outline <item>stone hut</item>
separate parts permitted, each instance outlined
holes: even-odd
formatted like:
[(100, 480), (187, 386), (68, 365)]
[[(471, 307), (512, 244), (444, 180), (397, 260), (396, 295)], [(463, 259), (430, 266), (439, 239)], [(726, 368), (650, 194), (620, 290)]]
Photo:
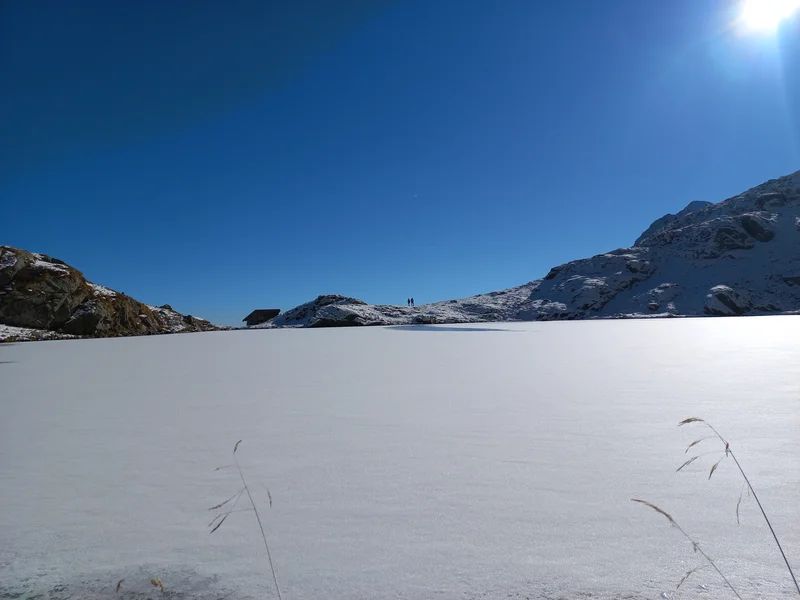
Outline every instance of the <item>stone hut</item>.
[(278, 309), (256, 309), (243, 319), (247, 326), (249, 327), (263, 323), (272, 319), (279, 315), (281, 311)]

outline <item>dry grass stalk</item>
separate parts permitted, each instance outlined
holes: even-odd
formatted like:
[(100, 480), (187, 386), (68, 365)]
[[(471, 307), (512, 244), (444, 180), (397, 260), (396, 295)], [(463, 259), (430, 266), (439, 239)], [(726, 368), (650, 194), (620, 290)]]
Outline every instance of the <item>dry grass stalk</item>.
[[(729, 442), (723, 438), (719, 432), (709, 423), (703, 419), (694, 417), (685, 419), (678, 424), (679, 427), (689, 424), (696, 423), (704, 426), (711, 430), (714, 435), (709, 437), (716, 437), (724, 446), (724, 456), (717, 461), (712, 467), (709, 473), (709, 480), (724, 458), (731, 457), (743, 479), (749, 494), (753, 496), (779, 550), (797, 592), (800, 596), (800, 585), (787, 558), (779, 539), (750, 481), (731, 448)], [(739, 509), (743, 495), (741, 493), (736, 506), (736, 511), (737, 525), (739, 522)], [(689, 449), (693, 446), (698, 442), (694, 442), (689, 445)], [(678, 470), (686, 466), (685, 462)]]
[[(218, 510), (232, 501), (229, 509), (222, 513), (216, 515), (209, 525), (211, 529), (210, 534), (218, 530), (230, 514), (234, 512), (253, 511), (256, 517), (266, 552), (270, 568), (278, 599), (283, 600), (277, 579), (271, 554), (261, 518), (237, 458), (236, 453), (242, 440), (238, 440), (235, 445), (233, 451), (234, 464), (218, 467), (215, 471), (226, 468), (230, 466), (235, 466), (239, 474), (243, 487), (238, 490), (235, 494), (226, 500), (210, 508), (209, 510)], [(251, 509), (245, 509), (235, 510), (239, 499), (246, 494), (251, 504)], [(267, 490), (270, 508), (272, 505), (272, 498), (271, 493)]]
[(710, 438), (714, 436), (706, 436), (702, 438), (701, 438), (690, 443), (686, 449), (685, 454), (688, 453), (689, 449), (700, 443), (705, 440)]
[(735, 513), (736, 511), (736, 516), (737, 526), (740, 525), (740, 520), (739, 511), (741, 503), (743, 498), (744, 490), (745, 488), (743, 483), (742, 488), (742, 489), (738, 498)]
[(718, 467), (721, 462), (725, 457), (723, 457), (712, 466), (708, 477), (709, 481), (714, 472)]
[(683, 577), (676, 586), (675, 591), (677, 592), (680, 588), (685, 582), (688, 578), (696, 572), (703, 569), (708, 568), (708, 565), (701, 565), (686, 572)]
[[(680, 526), (670, 514), (656, 505), (644, 500), (638, 499), (631, 499), (631, 501), (643, 504), (659, 513), (669, 520), (670, 524), (678, 530), (692, 545), (694, 551), (702, 555), (709, 564), (719, 575), (736, 596), (739, 600), (743, 600), (737, 591), (712, 559), (688, 533)], [(698, 569), (694, 569), (686, 574), (678, 585), (678, 588), (692, 573)]]

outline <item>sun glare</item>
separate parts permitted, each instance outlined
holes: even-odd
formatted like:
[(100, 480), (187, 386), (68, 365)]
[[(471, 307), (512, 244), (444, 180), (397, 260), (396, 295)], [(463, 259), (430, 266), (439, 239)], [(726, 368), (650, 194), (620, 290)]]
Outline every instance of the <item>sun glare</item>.
[(743, 23), (747, 28), (758, 31), (769, 32), (775, 31), (783, 20), (789, 17), (800, 8), (800, 0), (745, 0), (742, 6), (741, 18)]

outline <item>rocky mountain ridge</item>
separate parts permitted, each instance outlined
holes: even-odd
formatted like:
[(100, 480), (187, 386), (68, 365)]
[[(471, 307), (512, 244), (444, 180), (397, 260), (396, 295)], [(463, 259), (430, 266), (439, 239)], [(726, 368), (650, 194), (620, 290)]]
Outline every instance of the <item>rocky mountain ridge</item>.
[(147, 305), (124, 294), (87, 281), (81, 272), (56, 258), (7, 246), (0, 246), (0, 339), (55, 339), (59, 337), (101, 337), (216, 330), (207, 320), (176, 312), (168, 304), (160, 307)]
[(720, 316), (787, 313), (800, 310), (800, 172), (774, 179), (719, 203), (693, 202), (676, 215), (667, 215), (655, 221), (631, 246), (556, 266), (544, 277), (512, 289), (414, 307), (371, 305), (347, 296), (327, 295), (293, 309), (258, 327), (314, 327), (499, 321), (637, 317)]

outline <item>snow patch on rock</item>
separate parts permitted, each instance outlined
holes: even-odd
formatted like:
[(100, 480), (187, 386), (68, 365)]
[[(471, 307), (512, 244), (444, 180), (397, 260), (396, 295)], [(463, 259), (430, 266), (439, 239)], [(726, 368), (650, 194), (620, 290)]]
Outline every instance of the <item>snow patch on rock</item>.
[(30, 341), (53, 340), (74, 338), (76, 336), (46, 330), (18, 327), (0, 324), (0, 343), (4, 342), (25, 341)]
[(117, 294), (117, 292), (107, 287), (96, 284), (89, 282), (90, 288), (94, 291), (95, 295), (110, 297), (115, 297)]
[(37, 253), (33, 253), (35, 260), (33, 264), (35, 268), (43, 269), (65, 274), (69, 272), (69, 267), (65, 265), (62, 261), (57, 261), (49, 256)]
[(0, 256), (0, 270), (1, 270), (13, 267), (16, 265), (18, 260), (16, 254), (9, 252), (3, 252)]
[[(174, 310), (167, 305), (159, 306), (146, 305), (161, 321), (161, 326), (165, 328), (168, 333), (177, 333), (204, 330), (211, 330), (215, 328), (210, 322), (204, 319), (190, 315), (184, 315)], [(139, 315), (140, 320), (146, 320), (150, 318), (146, 315)]]

